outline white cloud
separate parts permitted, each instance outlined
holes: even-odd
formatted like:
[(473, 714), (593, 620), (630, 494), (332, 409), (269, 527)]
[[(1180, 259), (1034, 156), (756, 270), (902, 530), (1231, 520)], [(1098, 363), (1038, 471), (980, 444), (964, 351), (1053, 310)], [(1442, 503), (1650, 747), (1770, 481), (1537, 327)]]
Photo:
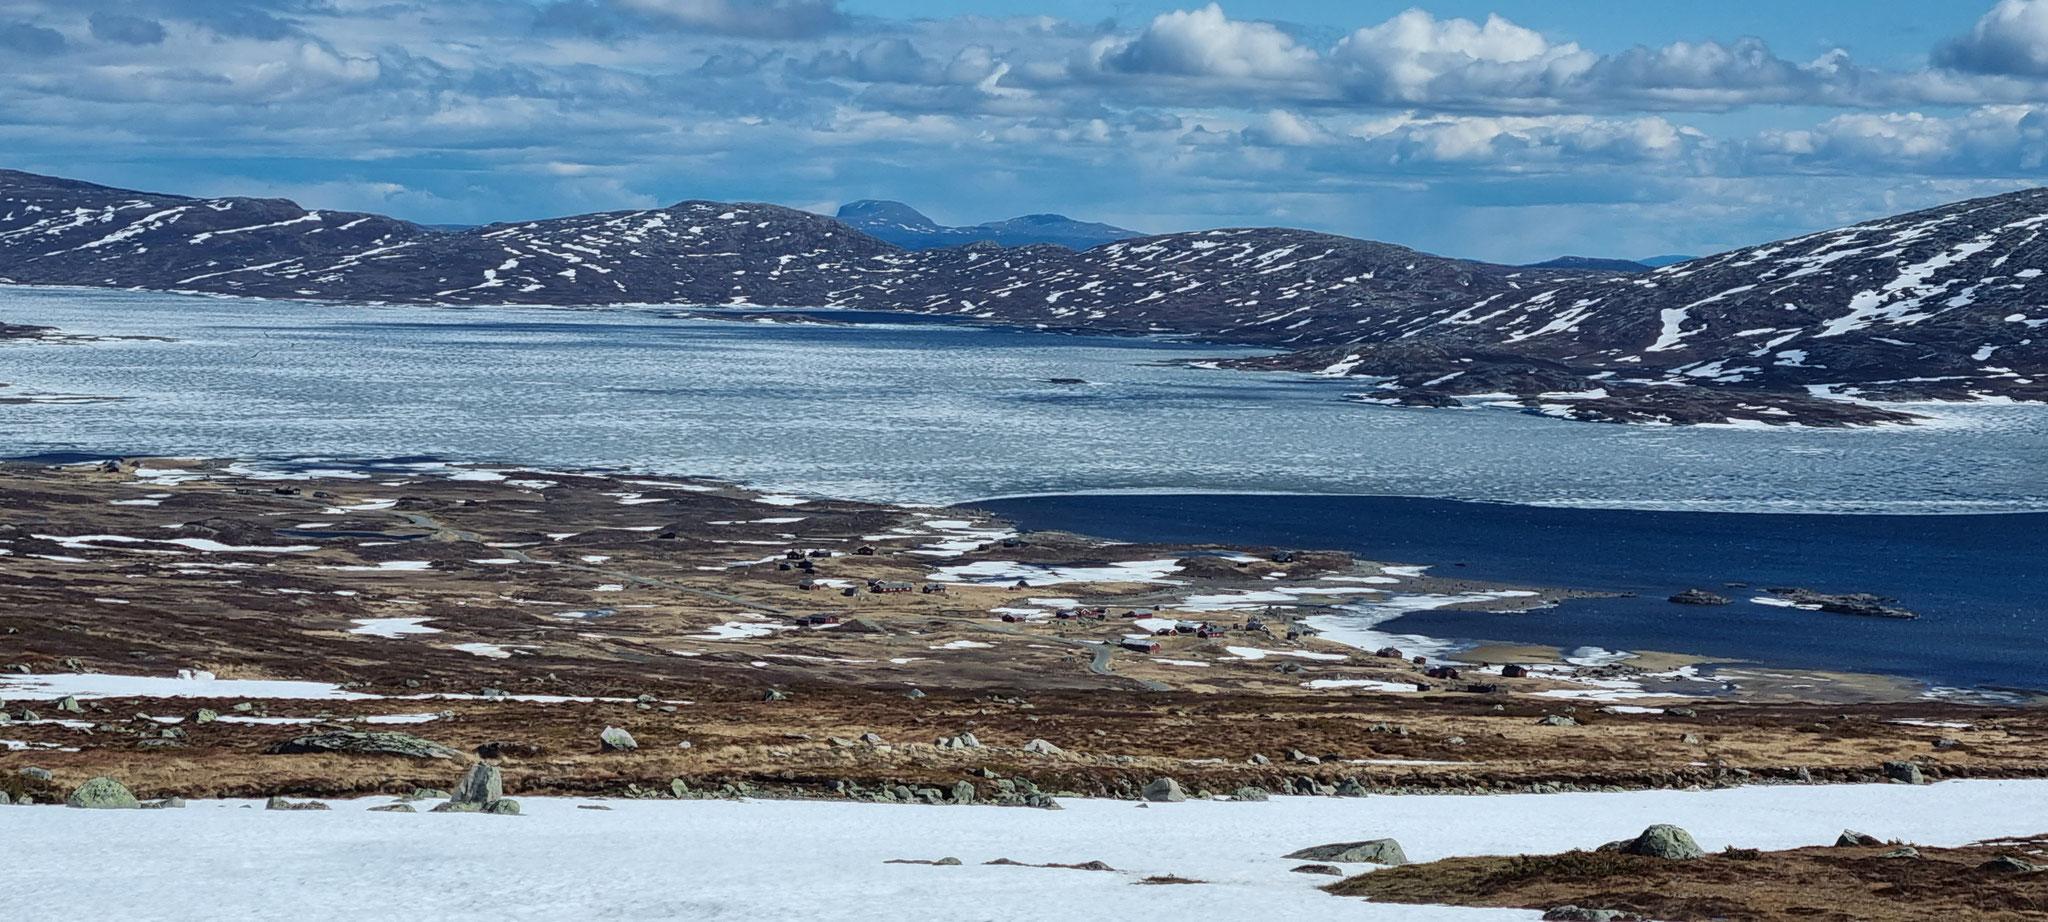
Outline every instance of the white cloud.
[(1412, 8), (1377, 26), (1360, 29), (1343, 39), (1331, 53), (1354, 97), (1401, 102), (1422, 102), (1445, 96), (1491, 95), (1516, 98), (1547, 94), (1590, 68), (1596, 57), (1571, 44), (1552, 46), (1541, 34), (1494, 15), (1481, 24), (1465, 19), (1439, 20), (1426, 11)]
[(1104, 39), (1091, 49), (1086, 64), (1091, 70), (1137, 74), (1267, 81), (1306, 79), (1319, 72), (1321, 57), (1272, 24), (1230, 19), (1216, 2), (1197, 10), (1168, 12), (1158, 16), (1136, 37)]
[(1944, 43), (1936, 49), (1934, 59), (1936, 64), (1956, 70), (1989, 74), (2048, 75), (2048, 3), (2043, 0), (2001, 0), (1978, 21), (1970, 34)]

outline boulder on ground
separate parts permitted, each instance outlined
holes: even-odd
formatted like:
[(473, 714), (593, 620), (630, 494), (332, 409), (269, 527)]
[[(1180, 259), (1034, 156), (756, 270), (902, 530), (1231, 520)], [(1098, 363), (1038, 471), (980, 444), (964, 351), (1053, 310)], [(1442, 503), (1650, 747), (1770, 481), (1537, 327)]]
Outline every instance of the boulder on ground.
[(1266, 789), (1255, 786), (1242, 786), (1232, 793), (1231, 800), (1241, 802), (1267, 802), (1270, 795)]
[(1034, 739), (1025, 745), (1024, 752), (1042, 755), (1059, 755), (1065, 753), (1061, 748), (1043, 739)]
[(770, 688), (764, 692), (762, 700), (771, 702), (788, 700), (789, 696), (785, 693), (776, 689)]
[(1874, 836), (1853, 830), (1844, 830), (1835, 843), (1835, 847), (1878, 847), (1884, 845), (1883, 841)]
[(1573, 718), (1560, 715), (1547, 715), (1537, 721), (1537, 725), (1541, 726), (1564, 727), (1575, 727), (1581, 725)]
[(1146, 784), (1142, 790), (1142, 795), (1145, 800), (1153, 802), (1182, 802), (1188, 798), (1176, 780), (1163, 777)]
[(602, 750), (607, 752), (630, 751), (638, 749), (638, 744), (632, 734), (625, 729), (607, 726), (600, 734), (600, 739)]
[(1287, 859), (1323, 862), (1356, 863), (1375, 863), (1392, 866), (1404, 865), (1409, 862), (1400, 844), (1391, 837), (1372, 840), (1344, 843), (1335, 843), (1307, 848), (1282, 856)]
[(495, 815), (519, 815), (520, 807), (517, 801), (509, 799), (499, 799), (491, 802), (485, 806), (484, 812)]
[(332, 753), (393, 756), (420, 759), (460, 759), (466, 756), (461, 751), (408, 734), (386, 731), (325, 731), (276, 743), (263, 751), (268, 754)]
[(451, 801), (486, 805), (501, 799), (503, 795), (502, 772), (496, 767), (482, 762), (471, 766), (452, 792)]
[(78, 808), (105, 809), (137, 808), (140, 802), (127, 787), (119, 782), (107, 777), (96, 777), (79, 786), (66, 800), (68, 806)]
[(412, 805), (404, 803), (398, 803), (369, 808), (368, 812), (416, 813), (417, 811)]
[(1657, 824), (1649, 827), (1635, 839), (1604, 845), (1602, 850), (1612, 850), (1627, 854), (1667, 859), (1682, 860), (1704, 857), (1706, 853), (1686, 830), (1671, 824)]
[(78, 698), (71, 696), (64, 696), (57, 699), (54, 703), (54, 709), (60, 712), (71, 713), (83, 713), (84, 709)]
[(1895, 783), (1918, 785), (1927, 783), (1925, 778), (1919, 766), (1913, 762), (1901, 760), (1886, 761), (1882, 767), (1885, 776), (1891, 781)]
[(979, 749), (984, 747), (971, 732), (962, 732), (956, 736), (937, 738), (934, 745), (941, 749)]

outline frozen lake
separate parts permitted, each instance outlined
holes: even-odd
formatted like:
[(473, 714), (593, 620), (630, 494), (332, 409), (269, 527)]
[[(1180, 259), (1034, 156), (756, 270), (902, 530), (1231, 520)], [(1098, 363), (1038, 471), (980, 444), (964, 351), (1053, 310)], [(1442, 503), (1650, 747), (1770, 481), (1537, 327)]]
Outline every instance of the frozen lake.
[(1187, 369), (1164, 362), (1246, 353), (1216, 346), (921, 323), (823, 325), (680, 319), (658, 309), (587, 310), (328, 305), (77, 290), (0, 288), (0, 321), (57, 326), (75, 334), (171, 338), (0, 346), (0, 396), (52, 394), (127, 398), (103, 402), (0, 405), (0, 455), (59, 452), (258, 457), (440, 457), (556, 466), (615, 467), (731, 478), (771, 488), (862, 498), (943, 503), (1006, 495), (1087, 491), (1377, 494), (1577, 506), (1738, 511), (1985, 512), (2048, 509), (2048, 408), (1947, 407), (1942, 425), (1915, 429), (1846, 431), (1639, 428), (1564, 422), (1504, 410), (1418, 411), (1345, 402), (1353, 384), (1301, 376)]

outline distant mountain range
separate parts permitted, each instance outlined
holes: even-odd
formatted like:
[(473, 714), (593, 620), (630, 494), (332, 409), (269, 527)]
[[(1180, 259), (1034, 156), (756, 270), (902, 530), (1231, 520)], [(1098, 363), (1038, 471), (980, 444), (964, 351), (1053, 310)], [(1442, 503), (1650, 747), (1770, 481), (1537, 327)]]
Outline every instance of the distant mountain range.
[(1080, 251), (1112, 242), (1146, 236), (1142, 233), (1101, 223), (1082, 222), (1058, 214), (1038, 214), (970, 226), (942, 226), (909, 205), (895, 201), (863, 200), (841, 206), (836, 216), (839, 222), (911, 251), (985, 243), (1012, 246), (1052, 244)]
[(199, 199), (130, 191), (0, 170), (0, 282), (190, 291), (277, 298), (465, 304), (601, 305), (631, 303), (867, 308), (1068, 330), (1160, 334), (1281, 347), (1287, 354), (1231, 363), (1356, 379), (1363, 399), (1426, 406), (1502, 401), (1573, 419), (1639, 422), (1845, 425), (1910, 419), (1898, 412), (1831, 397), (2048, 400), (2048, 280), (2048, 190), (2011, 193), (1646, 271), (1602, 260), (1564, 260), (1539, 268), (1501, 266), (1436, 256), (1394, 245), (1288, 228), (1239, 228), (1124, 239), (1080, 251), (1046, 243), (1006, 246), (990, 241), (915, 251), (822, 216), (771, 205), (688, 201), (666, 208), (594, 214), (446, 231), (370, 214), (310, 210), (276, 199)]

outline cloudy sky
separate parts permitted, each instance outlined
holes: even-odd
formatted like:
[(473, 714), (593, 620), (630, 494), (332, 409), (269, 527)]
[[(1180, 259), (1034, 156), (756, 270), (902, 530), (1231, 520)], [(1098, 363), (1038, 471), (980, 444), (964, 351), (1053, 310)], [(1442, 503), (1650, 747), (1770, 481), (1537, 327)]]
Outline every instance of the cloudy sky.
[(1688, 4), (1634, 0), (1237, 0), (1226, 5), (1110, 0), (0, 0), (0, 166), (160, 191), (290, 196), (310, 206), (379, 211), (429, 223), (475, 223), (664, 204), (688, 198), (770, 201), (824, 212), (858, 198), (902, 199), (951, 224), (1050, 210), (1150, 231), (1280, 223), (1386, 240), (1455, 255), (1521, 262), (1568, 253), (1624, 257), (1711, 252), (1927, 205), (2041, 184), (2048, 164), (2048, 0), (1727, 0)]

